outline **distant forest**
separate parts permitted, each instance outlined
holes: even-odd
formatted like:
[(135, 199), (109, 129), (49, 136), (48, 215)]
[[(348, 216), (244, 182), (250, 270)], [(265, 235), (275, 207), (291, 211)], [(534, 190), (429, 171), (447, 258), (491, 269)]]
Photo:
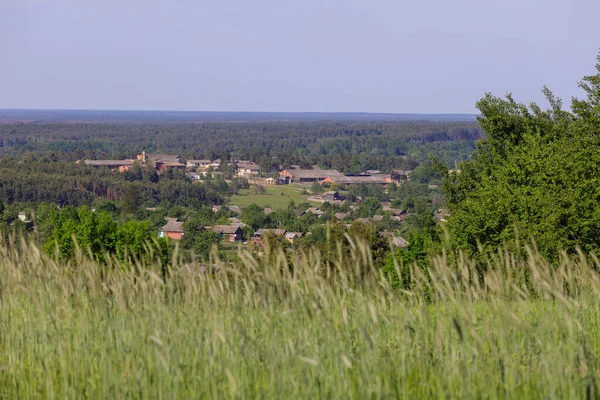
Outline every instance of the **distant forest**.
[(119, 159), (133, 157), (143, 151), (179, 154), (190, 159), (207, 159), (226, 158), (249, 159), (260, 164), (264, 171), (275, 171), (279, 165), (318, 165), (350, 173), (368, 169), (412, 168), (433, 155), (450, 167), (467, 158), (475, 149), (474, 141), (482, 139), (482, 132), (476, 121), (414, 121), (390, 122), (322, 121), (233, 122), (173, 123), (107, 123), (87, 122), (26, 123), (5, 121), (0, 127), (0, 155), (18, 156), (26, 152), (36, 152), (60, 161), (70, 162), (80, 159)]

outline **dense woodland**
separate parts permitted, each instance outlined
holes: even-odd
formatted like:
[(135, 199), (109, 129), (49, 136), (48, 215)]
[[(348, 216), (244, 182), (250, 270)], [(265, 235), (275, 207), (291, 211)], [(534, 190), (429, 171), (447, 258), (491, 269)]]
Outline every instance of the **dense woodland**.
[(211, 159), (233, 157), (255, 161), (267, 170), (273, 170), (275, 166), (292, 164), (311, 165), (315, 164), (338, 169), (343, 172), (358, 172), (369, 169), (409, 168), (426, 159), (428, 154), (433, 153), (443, 162), (449, 165), (464, 159), (474, 150), (474, 141), (482, 138), (482, 133), (476, 122), (429, 122), (425, 121), (373, 123), (329, 122), (253, 122), (161, 124), (43, 123), (12, 124), (0, 125), (0, 154), (20, 156), (25, 152), (42, 152), (52, 160), (71, 161), (82, 159), (119, 159), (134, 156), (142, 151), (178, 154), (193, 159)]

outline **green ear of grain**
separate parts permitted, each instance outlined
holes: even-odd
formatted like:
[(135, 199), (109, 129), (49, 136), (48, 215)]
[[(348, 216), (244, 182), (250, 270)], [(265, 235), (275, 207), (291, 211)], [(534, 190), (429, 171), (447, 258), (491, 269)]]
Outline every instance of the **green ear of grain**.
[(14, 237), (0, 244), (0, 398), (466, 398), (596, 398), (600, 359), (600, 279), (596, 259), (564, 256), (558, 265), (550, 265), (531, 249), (525, 259), (502, 251), (484, 270), (462, 254), (436, 257), (429, 271), (410, 266), (410, 290), (394, 289), (372, 262), (370, 251), (357, 239), (351, 254), (324, 265), (318, 252), (288, 254), (274, 248), (264, 258), (242, 253), (237, 264), (225, 263), (213, 254), (209, 265), (180, 265), (180, 258), (174, 255), (166, 271), (161, 265), (128, 263), (108, 258), (101, 264), (92, 260), (80, 249), (73, 261), (56, 261), (32, 244)]

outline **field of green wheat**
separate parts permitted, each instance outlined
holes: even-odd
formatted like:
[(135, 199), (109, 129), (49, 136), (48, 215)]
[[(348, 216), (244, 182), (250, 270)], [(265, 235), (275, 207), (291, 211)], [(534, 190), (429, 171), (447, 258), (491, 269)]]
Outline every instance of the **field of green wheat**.
[(73, 261), (55, 261), (45, 255), (35, 245), (13, 239), (14, 243), (0, 243), (0, 398), (213, 398), (335, 398), (558, 398), (596, 398), (600, 356), (600, 277), (597, 264), (585, 257), (570, 257), (551, 265), (532, 252), (520, 258), (500, 252), (482, 272), (481, 265), (459, 256), (439, 255), (430, 271), (398, 266), (408, 284), (407, 289), (393, 288), (386, 276), (371, 265), (369, 251), (358, 243), (350, 259), (323, 265), (317, 253), (299, 254), (291, 258), (273, 251), (258, 260), (247, 254), (239, 254), (243, 262), (235, 266), (214, 261), (204, 272), (192, 264), (184, 268), (110, 261), (102, 265), (89, 260), (82, 252)]

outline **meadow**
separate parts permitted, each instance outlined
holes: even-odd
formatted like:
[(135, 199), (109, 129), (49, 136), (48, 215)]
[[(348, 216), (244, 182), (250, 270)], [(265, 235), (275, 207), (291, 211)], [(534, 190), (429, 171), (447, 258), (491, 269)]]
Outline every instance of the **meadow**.
[(373, 266), (368, 248), (356, 242), (350, 258), (323, 265), (316, 251), (289, 256), (268, 247), (262, 259), (241, 252), (239, 265), (224, 264), (214, 257), (207, 272), (198, 272), (193, 265), (180, 268), (177, 252), (168, 266), (113, 260), (100, 264), (79, 251), (73, 261), (51, 260), (35, 244), (12, 237), (0, 245), (0, 398), (479, 398), (596, 398), (600, 349), (600, 287), (599, 262), (582, 256), (566, 257), (551, 265), (532, 250), (521, 256), (501, 252), (491, 257), (485, 271), (475, 262), (458, 254), (441, 254), (427, 271), (411, 266), (396, 265), (396, 271), (406, 283), (405, 289), (394, 288), (384, 274)]
[(263, 207), (270, 207), (274, 209), (282, 208), (286, 208), (291, 200), (298, 204), (306, 201), (310, 194), (306, 194), (302, 186), (295, 184), (289, 185), (264, 185), (265, 193), (256, 193), (253, 185), (248, 189), (242, 189), (239, 194), (231, 197), (230, 204), (242, 207), (246, 207), (253, 204)]

